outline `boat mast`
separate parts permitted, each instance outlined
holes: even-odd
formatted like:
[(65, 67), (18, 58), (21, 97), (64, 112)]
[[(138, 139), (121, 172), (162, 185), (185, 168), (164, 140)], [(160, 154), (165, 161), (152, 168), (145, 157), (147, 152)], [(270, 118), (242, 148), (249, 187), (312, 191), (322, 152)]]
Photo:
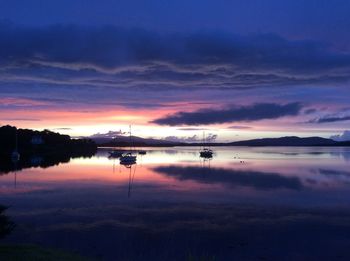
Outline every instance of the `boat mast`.
[(205, 130), (204, 132), (203, 130), (203, 149), (206, 149), (206, 144), (207, 146), (206, 141)]
[(202, 144), (202, 148), (204, 151), (205, 147), (205, 131), (203, 131)]
[(131, 140), (132, 142), (131, 137), (131, 125), (129, 125), (129, 140), (130, 150), (130, 154), (132, 151), (132, 147)]
[(15, 152), (18, 152), (18, 141), (17, 128), (15, 130)]
[(130, 165), (129, 172), (129, 179), (128, 194), (128, 198), (130, 198), (131, 192), (131, 167)]

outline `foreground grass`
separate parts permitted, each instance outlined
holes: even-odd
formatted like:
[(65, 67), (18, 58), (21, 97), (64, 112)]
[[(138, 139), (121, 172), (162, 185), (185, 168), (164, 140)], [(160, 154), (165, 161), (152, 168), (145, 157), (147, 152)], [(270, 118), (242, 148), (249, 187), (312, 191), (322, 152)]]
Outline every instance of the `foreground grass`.
[(19, 246), (13, 245), (15, 246), (0, 246), (0, 260), (9, 261), (42, 261), (68, 261), (72, 260), (77, 261), (91, 261), (91, 259), (85, 258), (75, 254), (68, 253), (61, 251), (44, 248), (36, 246)]

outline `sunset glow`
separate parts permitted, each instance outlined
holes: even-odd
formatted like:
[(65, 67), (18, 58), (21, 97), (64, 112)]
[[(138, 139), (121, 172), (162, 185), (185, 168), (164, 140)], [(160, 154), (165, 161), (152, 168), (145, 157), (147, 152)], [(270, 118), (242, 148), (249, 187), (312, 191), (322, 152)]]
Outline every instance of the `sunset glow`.
[(350, 0), (45, 0), (0, 0), (0, 260), (87, 260), (180, 261), (184, 260), (251, 261), (350, 260), (350, 58)]
[[(300, 10), (291, 1), (283, 6), (275, 4), (256, 7), (240, 3), (227, 3), (227, 8), (221, 9), (223, 15), (214, 15), (217, 28), (203, 17), (214, 7), (212, 3), (202, 3), (196, 15), (201, 23), (196, 23), (188, 16), (183, 13), (185, 9), (193, 10), (198, 8), (192, 2), (185, 7), (180, 3), (162, 7), (164, 13), (174, 20), (174, 25), (161, 18), (162, 22), (158, 23), (157, 16), (145, 20), (141, 10), (133, 10), (140, 15), (139, 19), (127, 19), (122, 11), (132, 7), (127, 3), (109, 3), (118, 14), (112, 15), (107, 7), (98, 7), (102, 15), (91, 20), (91, 7), (71, 6), (64, 19), (58, 15), (65, 4), (57, 5), (54, 10), (48, 3), (44, 5), (50, 15), (40, 20), (37, 16), (38, 10), (28, 4), (21, 5), (9, 4), (2, 8), (2, 15), (5, 19), (0, 25), (1, 48), (0, 93), (0, 123), (13, 125), (23, 128), (48, 129), (73, 136), (86, 136), (118, 130), (127, 131), (129, 125), (135, 126), (135, 134), (145, 138), (154, 137), (163, 139), (168, 136), (191, 137), (200, 133), (203, 128), (217, 137), (217, 142), (262, 137), (276, 137), (290, 135), (328, 137), (341, 134), (348, 129), (350, 110), (348, 105), (350, 60), (346, 29), (329, 15), (327, 25), (310, 10), (329, 10), (324, 4), (307, 3), (302, 9), (316, 21), (307, 27), (300, 21), (285, 18), (275, 24), (274, 8), (288, 11), (288, 18), (294, 17)], [(32, 12), (19, 20), (22, 8)], [(319, 23), (328, 28), (338, 28), (338, 30), (318, 30)], [(260, 26), (262, 17), (267, 18), (263, 31)], [(169, 11), (174, 9), (183, 15), (178, 16)], [(154, 8), (159, 7), (160, 2), (155, 1)], [(250, 25), (241, 26), (247, 19)], [(224, 9), (233, 12), (228, 15)]]

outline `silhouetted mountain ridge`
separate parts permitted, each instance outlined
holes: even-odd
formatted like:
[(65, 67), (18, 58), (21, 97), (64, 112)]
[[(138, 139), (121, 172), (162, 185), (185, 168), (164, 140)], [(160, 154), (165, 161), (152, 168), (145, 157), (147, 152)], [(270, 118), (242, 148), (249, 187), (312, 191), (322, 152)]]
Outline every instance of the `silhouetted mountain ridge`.
[[(345, 141), (339, 142), (331, 139), (314, 136), (315, 137), (306, 137), (288, 136), (276, 138), (264, 138), (247, 140), (224, 143), (206, 143), (206, 144), (195, 142), (197, 143), (176, 142), (158, 139), (143, 138), (135, 136), (132, 136), (132, 145), (135, 146), (201, 146), (205, 145), (212, 146), (350, 146), (350, 141)], [(127, 136), (118, 136), (114, 139), (108, 138), (92, 138), (99, 146), (119, 146), (121, 147), (126, 146), (130, 146), (130, 138)]]
[[(128, 136), (118, 135), (113, 138), (96, 137), (96, 138), (92, 137), (88, 137), (91, 139), (97, 144), (101, 146), (129, 146), (130, 141), (130, 137)], [(131, 139), (131, 143), (135, 146), (156, 146), (160, 145), (167, 146), (165, 145), (171, 146), (179, 144), (179, 143), (174, 142), (166, 140), (150, 138), (144, 138), (136, 136), (132, 136)]]
[(287, 137), (271, 138), (266, 138), (247, 140), (228, 143), (228, 145), (237, 146), (332, 146), (337, 145), (345, 142), (338, 142), (331, 139), (324, 138), (320, 137), (307, 137), (303, 138), (295, 136), (285, 136)]

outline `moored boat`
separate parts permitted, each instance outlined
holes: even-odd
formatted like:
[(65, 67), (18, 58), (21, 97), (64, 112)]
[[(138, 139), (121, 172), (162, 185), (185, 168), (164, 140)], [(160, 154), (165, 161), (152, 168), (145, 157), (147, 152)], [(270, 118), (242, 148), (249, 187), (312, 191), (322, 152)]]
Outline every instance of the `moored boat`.
[(138, 153), (140, 155), (146, 155), (147, 152), (144, 150), (139, 150)]
[(110, 151), (109, 153), (109, 157), (112, 158), (120, 158), (123, 154), (123, 152), (121, 151), (113, 150), (115, 151)]
[(17, 162), (20, 160), (20, 155), (18, 151), (18, 141), (17, 130), (16, 128), (15, 141), (15, 148), (13, 152), (11, 154), (11, 158), (12, 162), (16, 163)]
[(200, 152), (200, 157), (203, 158), (212, 158), (213, 156), (213, 151), (210, 149), (205, 147), (205, 135), (203, 131), (203, 147), (201, 151)]
[(123, 154), (120, 158), (120, 164), (126, 165), (130, 165), (136, 163), (136, 159), (138, 158), (130, 153), (125, 153), (127, 154)]
[(212, 158), (213, 156), (213, 152), (212, 150), (208, 148), (204, 148), (204, 149), (200, 151), (200, 157), (205, 158)]
[(130, 130), (129, 131), (129, 138), (130, 148), (130, 152), (123, 154), (120, 158), (120, 164), (127, 165), (135, 164), (137, 159), (137, 156), (132, 154), (131, 146), (132, 142), (131, 131), (131, 126), (129, 126)]

